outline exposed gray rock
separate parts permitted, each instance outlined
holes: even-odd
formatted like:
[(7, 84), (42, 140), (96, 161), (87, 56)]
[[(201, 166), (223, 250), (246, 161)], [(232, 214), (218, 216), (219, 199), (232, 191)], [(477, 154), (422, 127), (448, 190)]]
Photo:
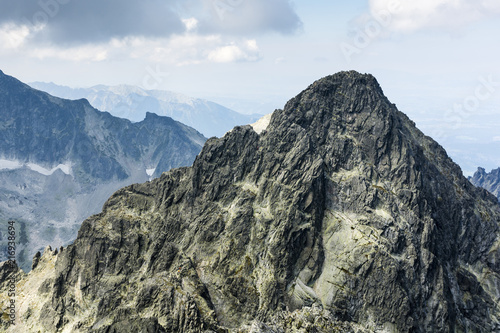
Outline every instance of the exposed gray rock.
[(495, 195), (500, 201), (500, 168), (493, 170), (487, 174), (484, 168), (479, 167), (477, 171), (474, 173), (473, 177), (469, 177), (469, 180), (476, 186), (484, 188)]
[(139, 324), (154, 330), (170, 332), (495, 332), (500, 330), (500, 237), (500, 208), (494, 196), (473, 186), (436, 142), (422, 134), (409, 119), (388, 101), (374, 78), (354, 72), (342, 72), (317, 81), (274, 113), (267, 128), (259, 135), (249, 126), (237, 127), (220, 139), (209, 139), (191, 168), (175, 169), (148, 183), (123, 188), (110, 197), (100, 213), (82, 223), (76, 242), (57, 254), (46, 249), (35, 269), (19, 283), (22, 305), (18, 312), (23, 319), (17, 328), (27, 332), (67, 332), (108, 331), (135, 332)]

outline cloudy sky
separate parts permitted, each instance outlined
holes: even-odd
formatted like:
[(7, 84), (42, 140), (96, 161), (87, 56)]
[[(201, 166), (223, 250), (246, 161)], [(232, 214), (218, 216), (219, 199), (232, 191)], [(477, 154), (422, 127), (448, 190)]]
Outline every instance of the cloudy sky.
[(425, 133), (437, 139), (469, 175), (479, 164), (489, 169), (500, 167), (500, 2), (496, 0), (355, 0), (351, 1), (327, 0), (98, 0), (0, 0), (0, 70), (25, 82), (44, 81), (75, 87), (86, 87), (98, 84), (132, 84), (148, 89), (165, 89), (214, 100), (242, 112), (268, 113), (279, 107), (318, 78), (343, 70), (353, 70), (375, 74), (389, 99), (412, 118)]

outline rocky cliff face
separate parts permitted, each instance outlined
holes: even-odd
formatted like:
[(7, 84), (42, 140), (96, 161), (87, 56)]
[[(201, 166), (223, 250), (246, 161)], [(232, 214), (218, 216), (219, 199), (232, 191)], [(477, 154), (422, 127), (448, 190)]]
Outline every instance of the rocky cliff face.
[[(500, 237), (500, 207), (494, 196), (472, 185), (436, 142), (422, 134), (409, 119), (388, 101), (374, 77), (353, 72), (343, 72), (317, 81), (274, 113), (266, 130), (258, 134), (249, 126), (235, 128), (220, 139), (209, 139), (191, 168), (175, 169), (148, 183), (129, 186), (116, 192), (106, 203), (102, 212), (84, 221), (74, 244), (59, 250), (46, 249), (42, 256), (34, 259), (35, 269), (27, 275), (22, 275), (18, 284), (18, 325), (6, 330), (30, 332), (133, 332), (139, 329), (149, 332), (491, 332), (500, 330)], [(0, 269), (2, 281), (8, 280), (11, 273), (4, 265)], [(2, 305), (7, 298), (5, 281), (2, 286)]]
[(493, 170), (489, 173), (486, 173), (485, 168), (478, 168), (478, 170), (474, 173), (473, 177), (469, 177), (469, 180), (476, 186), (484, 188), (496, 196), (500, 201), (500, 168)]
[(135, 182), (144, 182), (174, 167), (190, 165), (206, 140), (200, 133), (167, 117), (161, 117), (148, 113), (143, 121), (134, 123), (94, 109), (86, 100), (73, 101), (60, 99), (33, 89), (0, 71), (0, 243), (1, 251), (0, 260), (5, 260), (6, 237), (1, 237), (5, 233), (8, 219), (15, 219), (20, 227), (18, 257), (23, 269), (30, 269), (32, 256), (49, 243), (59, 246), (74, 240), (82, 220), (100, 211), (104, 202), (117, 189)]

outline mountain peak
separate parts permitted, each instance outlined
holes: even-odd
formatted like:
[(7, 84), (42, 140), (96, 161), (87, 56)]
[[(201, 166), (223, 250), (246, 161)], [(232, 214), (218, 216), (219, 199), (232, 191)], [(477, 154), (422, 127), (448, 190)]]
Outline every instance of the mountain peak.
[[(294, 122), (304, 127), (306, 127), (312, 124), (317, 126), (328, 125), (328, 119), (339, 117), (341, 121), (352, 121), (356, 114), (371, 112), (375, 110), (383, 113), (393, 109), (391, 105), (386, 98), (376, 79), (371, 74), (363, 74), (353, 71), (342, 72), (322, 78), (316, 81), (285, 105), (284, 111), (289, 121)], [(313, 119), (317, 119), (319, 123), (315, 123)]]
[(336, 74), (329, 75), (317, 80), (308, 87), (311, 88), (316, 88), (322, 86), (329, 86), (333, 87), (344, 86), (351, 86), (355, 85), (368, 86), (381, 90), (379, 83), (373, 75), (368, 73), (362, 73), (352, 70), (350, 71), (343, 71), (335, 73)]
[(155, 113), (147, 111), (145, 117), (145, 119), (151, 120), (159, 118), (159, 116)]
[(491, 193), (495, 195), (500, 200), (500, 168), (495, 169), (490, 172), (486, 172), (485, 168), (479, 167), (472, 177), (469, 177), (469, 181), (476, 186), (481, 187), (487, 190)]
[(376, 92), (378, 96), (383, 96), (383, 92), (378, 82), (374, 76), (370, 74), (363, 74), (356, 71), (343, 71), (322, 78), (316, 81), (303, 91), (303, 93), (315, 94), (326, 98), (330, 98), (340, 97), (334, 95), (335, 93), (340, 94), (345, 93), (358, 94), (364, 91), (371, 91)]
[[(342, 72), (318, 80), (274, 113), (266, 130), (258, 134), (249, 126), (236, 127), (222, 138), (209, 139), (191, 167), (174, 170), (149, 183), (130, 186), (115, 193), (106, 203), (102, 213), (85, 221), (75, 242), (58, 255), (56, 264), (40, 263), (34, 272), (18, 285), (27, 286), (37, 277), (48, 276), (43, 295), (34, 294), (26, 326), (37, 321), (48, 331), (62, 330), (64, 325), (84, 330), (98, 327), (103, 333), (147, 323), (147, 330), (163, 332), (234, 331), (250, 327), (256, 332), (283, 332), (304, 330), (331, 332), (336, 327), (345, 331), (443, 332), (448, 331), (499, 331), (500, 308), (497, 303), (500, 271), (500, 208), (496, 200), (473, 187), (437, 143), (421, 133), (409, 119), (387, 100), (373, 76), (354, 72)], [(31, 297), (26, 290), (18, 290), (19, 297)], [(77, 311), (87, 317), (74, 317)]]

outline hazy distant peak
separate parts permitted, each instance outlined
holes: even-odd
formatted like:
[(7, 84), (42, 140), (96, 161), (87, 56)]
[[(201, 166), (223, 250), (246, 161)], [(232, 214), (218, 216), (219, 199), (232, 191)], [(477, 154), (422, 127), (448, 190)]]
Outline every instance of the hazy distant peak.
[(496, 196), (500, 201), (500, 168), (495, 169), (490, 172), (486, 172), (485, 168), (479, 167), (472, 177), (469, 177), (469, 180), (476, 186), (481, 187), (487, 190)]
[(139, 87), (128, 85), (121, 85), (111, 86), (101, 85), (97, 85), (89, 88), (90, 89), (97, 92), (102, 91), (106, 91), (121, 95), (134, 94), (142, 95), (146, 96), (147, 95), (147, 91)]
[(92, 106), (100, 110), (107, 111), (115, 116), (128, 119), (135, 122), (139, 122), (145, 118), (147, 112), (155, 113), (161, 116), (166, 116), (194, 128), (206, 136), (221, 136), (235, 126), (248, 124), (257, 120), (262, 115), (247, 115), (241, 114), (224, 106), (204, 99), (194, 98), (177, 92), (157, 90), (146, 90), (140, 87), (129, 85), (118, 85), (114, 86), (98, 85), (88, 88), (82, 88), (74, 89), (69, 87), (57, 85), (53, 83), (34, 82), (29, 84), (34, 88), (47, 92), (52, 95), (63, 98), (72, 99), (86, 98)]

